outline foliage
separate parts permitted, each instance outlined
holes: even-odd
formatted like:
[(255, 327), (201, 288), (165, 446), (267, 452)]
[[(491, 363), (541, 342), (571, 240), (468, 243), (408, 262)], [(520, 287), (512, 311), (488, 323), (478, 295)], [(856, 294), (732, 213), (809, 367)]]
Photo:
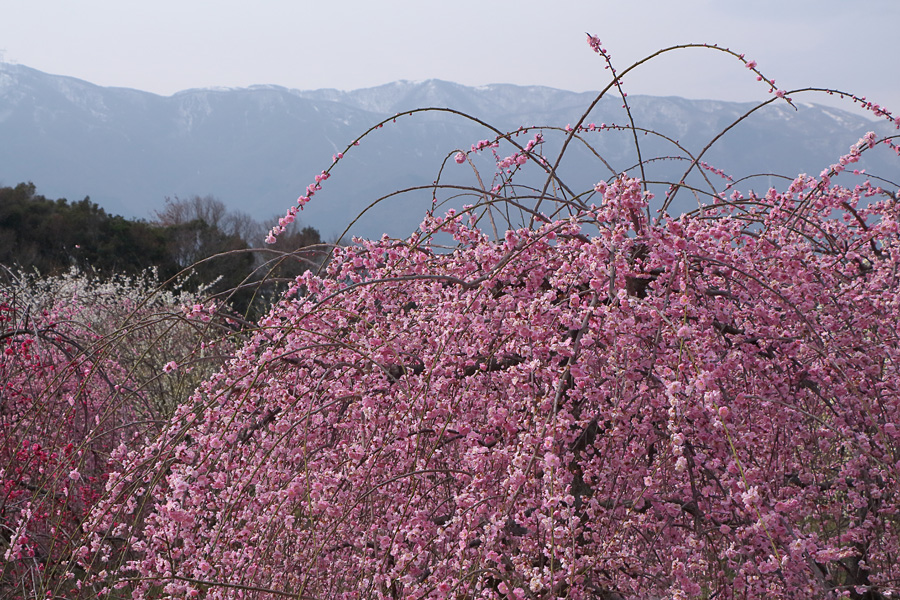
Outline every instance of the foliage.
[(178, 267), (200, 281), (209, 284), (208, 292), (226, 300), (237, 311), (253, 322), (265, 313), (284, 288), (283, 281), (290, 281), (305, 270), (319, 267), (326, 258), (328, 246), (322, 245), (319, 231), (309, 226), (300, 229), (296, 221), (285, 230), (283, 237), (277, 244), (265, 249), (256, 247), (263, 238), (264, 226), (243, 212), (229, 211), (221, 201), (211, 196), (193, 196), (187, 199), (167, 198), (165, 208), (157, 212), (155, 224), (164, 228), (167, 233), (167, 247)]
[(36, 194), (35, 185), (22, 183), (16, 186), (0, 188), (0, 264), (55, 274), (67, 271), (72, 265), (106, 274), (121, 273), (136, 274), (152, 266), (158, 266), (166, 276), (173, 274), (175, 266), (166, 254), (163, 231), (139, 221), (130, 221), (118, 216), (111, 216), (88, 198), (70, 204), (64, 198), (54, 201)]
[[(61, 275), (72, 267), (104, 277), (119, 275), (139, 277), (153, 267), (165, 282), (184, 272), (189, 278), (179, 277), (182, 287), (202, 288), (227, 300), (238, 312), (256, 318), (265, 312), (273, 296), (259, 285), (270, 285), (271, 274), (260, 254), (251, 251), (263, 238), (263, 226), (246, 214), (227, 210), (222, 202), (210, 196), (167, 199), (165, 208), (157, 213), (155, 222), (136, 221), (110, 215), (88, 198), (72, 203), (64, 199), (54, 201), (36, 194), (35, 185), (22, 183), (13, 188), (0, 188), (0, 263), (49, 275)], [(279, 266), (274, 276), (294, 276), (311, 265), (321, 265), (322, 252), (313, 252), (303, 261), (292, 261), (296, 266)], [(308, 225), (300, 236), (294, 236), (292, 250), (321, 242), (318, 231)]]

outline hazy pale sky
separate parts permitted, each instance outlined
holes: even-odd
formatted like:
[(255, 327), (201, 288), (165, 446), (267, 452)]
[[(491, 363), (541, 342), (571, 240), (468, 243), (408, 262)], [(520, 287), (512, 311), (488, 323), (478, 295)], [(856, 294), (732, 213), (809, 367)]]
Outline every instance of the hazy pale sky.
[[(727, 46), (757, 61), (761, 70), (782, 88), (831, 87), (857, 93), (900, 113), (900, 35), (900, 0), (461, 0), (438, 2), (427, 0), (159, 0), (0, 0), (0, 51), (5, 59), (51, 73), (77, 77), (104, 86), (131, 87), (166, 95), (191, 87), (273, 84), (302, 89), (368, 87), (400, 79), (420, 80), (435, 78), (471, 85), (494, 83), (536, 84), (578, 91), (601, 88), (609, 79), (602, 62), (585, 44), (585, 31), (598, 35), (620, 69), (664, 46), (689, 42), (707, 42)], [(655, 61), (624, 81), (629, 93), (737, 100), (767, 98), (767, 89), (735, 60), (710, 51), (686, 50)], [(805, 95), (804, 100), (819, 102), (822, 97)]]

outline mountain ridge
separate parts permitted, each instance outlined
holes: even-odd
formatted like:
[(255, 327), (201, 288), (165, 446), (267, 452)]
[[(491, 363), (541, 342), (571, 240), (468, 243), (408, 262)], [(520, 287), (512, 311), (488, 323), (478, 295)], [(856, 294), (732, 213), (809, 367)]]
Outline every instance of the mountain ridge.
[[(111, 212), (130, 217), (147, 217), (169, 197), (213, 194), (230, 206), (262, 219), (285, 211), (317, 173), (330, 165), (332, 154), (344, 151), (357, 136), (387, 117), (389, 125), (349, 152), (325, 187), (302, 214), (303, 220), (329, 236), (340, 232), (370, 202), (401, 187), (431, 184), (445, 158), (494, 133), (473, 121), (446, 113), (421, 114), (390, 121), (391, 116), (426, 106), (450, 107), (507, 131), (523, 126), (574, 124), (597, 95), (592, 92), (570, 92), (547, 87), (494, 84), (475, 88), (435, 79), (420, 82), (400, 81), (358, 90), (297, 90), (269, 84), (223, 89), (193, 88), (167, 96), (121, 87), (103, 87), (71, 77), (47, 74), (25, 66), (0, 63), (0, 185), (32, 180), (44, 196), (89, 197)], [(781, 102), (761, 109), (726, 135), (703, 160), (741, 177), (754, 172), (817, 173), (840, 156), (869, 129), (884, 134), (894, 131), (887, 123), (875, 123), (852, 113), (810, 103), (797, 103), (798, 111)], [(659, 131), (694, 152), (757, 104), (629, 95), (628, 99), (637, 125)], [(389, 204), (372, 211), (352, 232), (368, 237), (409, 235), (431, 204), (431, 196), (394, 197)], [(636, 163), (630, 132), (606, 132), (591, 137), (591, 144), (619, 170)], [(571, 178), (577, 188), (586, 189), (609, 174), (585, 149), (575, 150), (560, 172)], [(622, 125), (628, 122), (619, 100), (608, 96), (600, 101), (588, 120)], [(672, 158), (652, 167), (657, 178), (676, 178), (682, 162)], [(677, 150), (670, 142), (650, 137), (641, 142), (654, 154), (664, 156)], [(897, 180), (898, 164), (878, 155), (870, 166)], [(547, 153), (559, 144), (559, 135), (547, 128)], [(492, 174), (491, 160), (475, 161), (486, 178)], [(444, 175), (466, 181), (461, 169), (447, 169)]]

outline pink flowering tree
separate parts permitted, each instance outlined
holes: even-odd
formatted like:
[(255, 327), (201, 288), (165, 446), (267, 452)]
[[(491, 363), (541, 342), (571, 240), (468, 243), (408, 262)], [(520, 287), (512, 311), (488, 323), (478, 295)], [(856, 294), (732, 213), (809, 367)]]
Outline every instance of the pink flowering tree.
[(13, 597), (32, 597), (30, 592), (59, 575), (54, 571), (67, 561), (87, 510), (100, 496), (108, 455), (134, 432), (129, 424), (138, 420), (134, 407), (123, 399), (129, 394), (126, 374), (119, 364), (107, 356), (87, 354), (68, 323), (65, 308), (58, 307), (35, 316), (27, 315), (6, 296), (0, 308), (3, 328), (0, 373), (3, 383), (3, 403), (0, 418), (0, 522), (3, 559), (0, 592)]
[[(477, 151), (497, 151), (498, 173), (493, 185), (471, 187), (481, 200), (460, 210), (426, 216), (417, 232), (405, 239), (357, 240), (354, 246), (336, 249), (325, 272), (303, 274), (226, 367), (202, 384), (155, 441), (129, 452), (86, 526), (88, 537), (78, 556), (95, 593), (174, 598), (434, 599), (841, 598), (900, 598), (900, 204), (896, 193), (863, 180), (850, 189), (830, 180), (881, 141), (869, 135), (817, 178), (805, 176), (765, 195), (709, 190), (709, 204), (689, 215), (651, 219), (652, 196), (639, 178), (620, 173), (579, 194), (554, 181), (557, 164), (540, 154), (541, 137), (521, 146), (503, 133), (447, 157), (462, 165)], [(547, 173), (547, 186), (527, 194), (513, 187), (511, 175), (528, 165)], [(566, 142), (598, 128), (581, 123), (565, 129)], [(320, 188), (330, 170), (309, 187), (300, 207)], [(516, 145), (509, 157), (500, 152), (501, 142)], [(686, 183), (671, 186), (663, 205)], [(519, 213), (519, 225), (498, 220)]]
[[(151, 276), (142, 279), (120, 278), (102, 282), (78, 272), (43, 278), (12, 273), (0, 290), (0, 475), (0, 598), (68, 597), (83, 572), (72, 561), (72, 551), (81, 545), (82, 521), (105, 491), (107, 472), (120, 466), (115, 457), (157, 436), (180, 392), (183, 401), (190, 393), (192, 377), (206, 378), (217, 353), (226, 347), (209, 328), (209, 306), (195, 312), (198, 300), (195, 295), (160, 292)], [(163, 367), (161, 349), (172, 366), (176, 358), (182, 366), (174, 370)]]

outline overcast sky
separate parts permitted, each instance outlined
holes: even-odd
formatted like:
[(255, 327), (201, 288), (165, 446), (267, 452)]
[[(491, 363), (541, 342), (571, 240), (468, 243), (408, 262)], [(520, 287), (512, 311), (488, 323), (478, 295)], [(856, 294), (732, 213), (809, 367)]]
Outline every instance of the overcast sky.
[[(275, 84), (299, 89), (368, 87), (400, 79), (419, 80), (435, 78), (471, 85), (494, 83), (536, 84), (578, 91), (598, 89), (609, 80), (600, 60), (585, 44), (585, 30), (598, 35), (620, 69), (660, 48), (685, 42), (707, 42), (727, 46), (757, 61), (761, 70), (785, 89), (819, 85), (854, 92), (900, 112), (900, 0), (461, 0), (437, 2), (426, 0), (157, 0), (0, 0), (0, 51), (5, 59), (51, 73), (77, 77), (100, 85), (130, 87), (166, 95), (191, 87)], [(737, 100), (765, 99), (767, 89), (733, 59), (708, 51), (684, 50), (658, 60), (625, 81), (629, 93)], [(803, 100), (820, 101), (822, 97), (804, 96)]]

